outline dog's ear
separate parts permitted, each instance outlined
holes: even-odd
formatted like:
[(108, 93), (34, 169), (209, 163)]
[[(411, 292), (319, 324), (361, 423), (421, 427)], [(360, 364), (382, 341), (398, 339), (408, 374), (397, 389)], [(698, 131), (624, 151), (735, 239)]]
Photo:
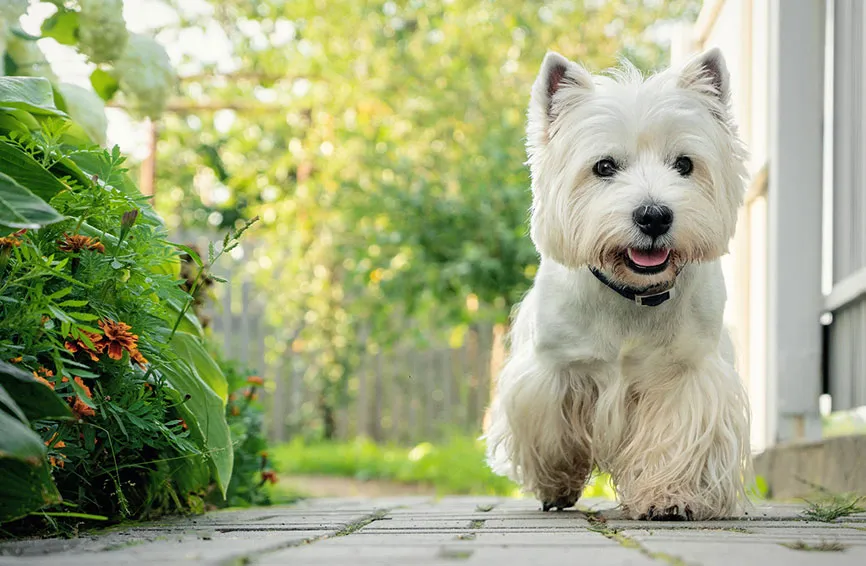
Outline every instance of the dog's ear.
[(572, 97), (590, 92), (594, 89), (592, 76), (581, 66), (554, 52), (548, 52), (544, 59), (539, 73), (533, 85), (528, 116), (528, 140), (531, 146), (538, 147), (545, 145), (549, 139), (549, 129), (565, 101)]
[(714, 47), (696, 56), (686, 63), (680, 72), (678, 86), (685, 89), (694, 90), (706, 95), (713, 97), (726, 106), (730, 99), (730, 77), (724, 57), (720, 49)]

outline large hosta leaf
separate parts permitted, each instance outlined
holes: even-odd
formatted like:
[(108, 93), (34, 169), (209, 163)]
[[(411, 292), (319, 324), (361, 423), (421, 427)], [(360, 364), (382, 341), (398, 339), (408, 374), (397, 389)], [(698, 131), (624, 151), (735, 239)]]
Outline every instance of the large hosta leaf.
[(201, 379), (218, 395), (224, 404), (227, 402), (228, 392), (227, 379), (216, 362), (209, 354), (200, 340), (192, 334), (179, 330), (171, 340), (171, 347), (179, 357), (187, 362)]
[(46, 459), (46, 448), (39, 436), (20, 420), (4, 411), (0, 411), (0, 489), (0, 523), (16, 519), (45, 506), (59, 502), (61, 498), (52, 480)]
[(67, 115), (56, 108), (51, 83), (47, 79), (40, 77), (0, 77), (0, 107), (15, 108), (25, 110), (33, 114), (64, 116)]
[(34, 420), (50, 418), (71, 418), (72, 414), (69, 408), (57, 394), (48, 386), (37, 380), (31, 375), (17, 367), (4, 361), (0, 361), (0, 384), (17, 404), (28, 418)]
[[(182, 332), (189, 335), (200, 338), (204, 338), (204, 331), (198, 319), (192, 309), (188, 309), (184, 314), (178, 327), (178, 332)], [(167, 308), (170, 318), (166, 321), (172, 326), (182, 311), (182, 308), (178, 302), (172, 299), (168, 299), (165, 304)], [(215, 391), (219, 392), (221, 388), (215, 387)]]
[(18, 405), (1, 384), (0, 386), (0, 409), (6, 410), (10, 414), (16, 417), (24, 423), (28, 423), (26, 416)]
[(19, 184), (28, 189), (37, 196), (47, 201), (67, 187), (30, 155), (19, 148), (6, 142), (0, 141), (0, 171), (13, 178)]
[(0, 130), (5, 131), (13, 131), (21, 133), (29, 133), (33, 131), (37, 131), (41, 129), (40, 123), (28, 112), (15, 108), (4, 108), (0, 107)]
[(161, 373), (179, 402), (177, 408), (190, 430), (193, 438), (199, 445), (208, 462), (218, 486), (225, 497), (232, 473), (234, 456), (230, 432), (225, 417), (225, 402), (199, 375), (198, 369), (178, 352), (181, 356), (177, 361), (162, 369)]
[(0, 173), (0, 226), (16, 229), (26, 228), (34, 229), (63, 220), (65, 218), (42, 199), (26, 188), (17, 183), (14, 179), (3, 173)]

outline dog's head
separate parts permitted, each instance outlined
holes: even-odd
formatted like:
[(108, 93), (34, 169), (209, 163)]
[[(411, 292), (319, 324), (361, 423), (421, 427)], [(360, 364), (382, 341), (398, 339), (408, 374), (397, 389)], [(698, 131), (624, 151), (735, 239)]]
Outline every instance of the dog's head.
[(617, 282), (632, 287), (644, 288), (672, 283), (684, 263), (713, 260), (726, 253), (743, 196), (746, 150), (737, 136), (730, 109), (729, 77), (721, 51), (713, 49), (696, 57), (680, 69), (670, 69), (645, 79), (630, 65), (613, 72), (611, 76), (593, 77), (582, 67), (553, 52), (547, 55), (532, 91), (527, 130), (527, 145), (533, 192), (531, 235), (539, 253), (569, 267), (593, 266), (607, 273)]

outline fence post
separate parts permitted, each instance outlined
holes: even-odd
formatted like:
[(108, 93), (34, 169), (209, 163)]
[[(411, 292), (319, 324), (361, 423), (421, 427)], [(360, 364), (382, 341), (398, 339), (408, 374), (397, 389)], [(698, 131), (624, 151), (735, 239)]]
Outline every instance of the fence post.
[(813, 0), (772, 0), (770, 6), (770, 159), (768, 205), (768, 386), (767, 391), (768, 443), (818, 438), (821, 431), (818, 398), (821, 392), (821, 330), (819, 319), (824, 304), (821, 290), (822, 256), (822, 130), (823, 114), (824, 2)]

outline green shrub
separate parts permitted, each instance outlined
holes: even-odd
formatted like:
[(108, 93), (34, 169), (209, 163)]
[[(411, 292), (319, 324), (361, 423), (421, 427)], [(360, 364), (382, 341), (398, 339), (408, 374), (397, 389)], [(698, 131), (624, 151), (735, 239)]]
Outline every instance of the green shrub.
[[(111, 153), (98, 147), (53, 104), (52, 88), (46, 79), (0, 77), (0, 384), (0, 524), (36, 513), (41, 519), (94, 513), (109, 518), (144, 517), (162, 513), (203, 509), (205, 499), (223, 500), (230, 486), (235, 452), (225, 414), (230, 383), (204, 346), (202, 329), (190, 310), (192, 298), (181, 286), (177, 248), (189, 253), (202, 274), (205, 263), (192, 250), (168, 242), (162, 221), (149, 207), (123, 168), (124, 159), (116, 148)], [(220, 249), (210, 249), (209, 263), (233, 247), (249, 223), (226, 237)]]
[(243, 371), (239, 363), (227, 361), (219, 361), (227, 379), (230, 393), (227, 408), (227, 418), (234, 445), (234, 469), (225, 501), (215, 501), (219, 505), (225, 505), (233, 507), (246, 507), (252, 505), (269, 505), (272, 500), (268, 486), (277, 482), (277, 475), (270, 465), (267, 441), (264, 435), (263, 417), (264, 411), (259, 398), (259, 391), (264, 381), (249, 370)]

